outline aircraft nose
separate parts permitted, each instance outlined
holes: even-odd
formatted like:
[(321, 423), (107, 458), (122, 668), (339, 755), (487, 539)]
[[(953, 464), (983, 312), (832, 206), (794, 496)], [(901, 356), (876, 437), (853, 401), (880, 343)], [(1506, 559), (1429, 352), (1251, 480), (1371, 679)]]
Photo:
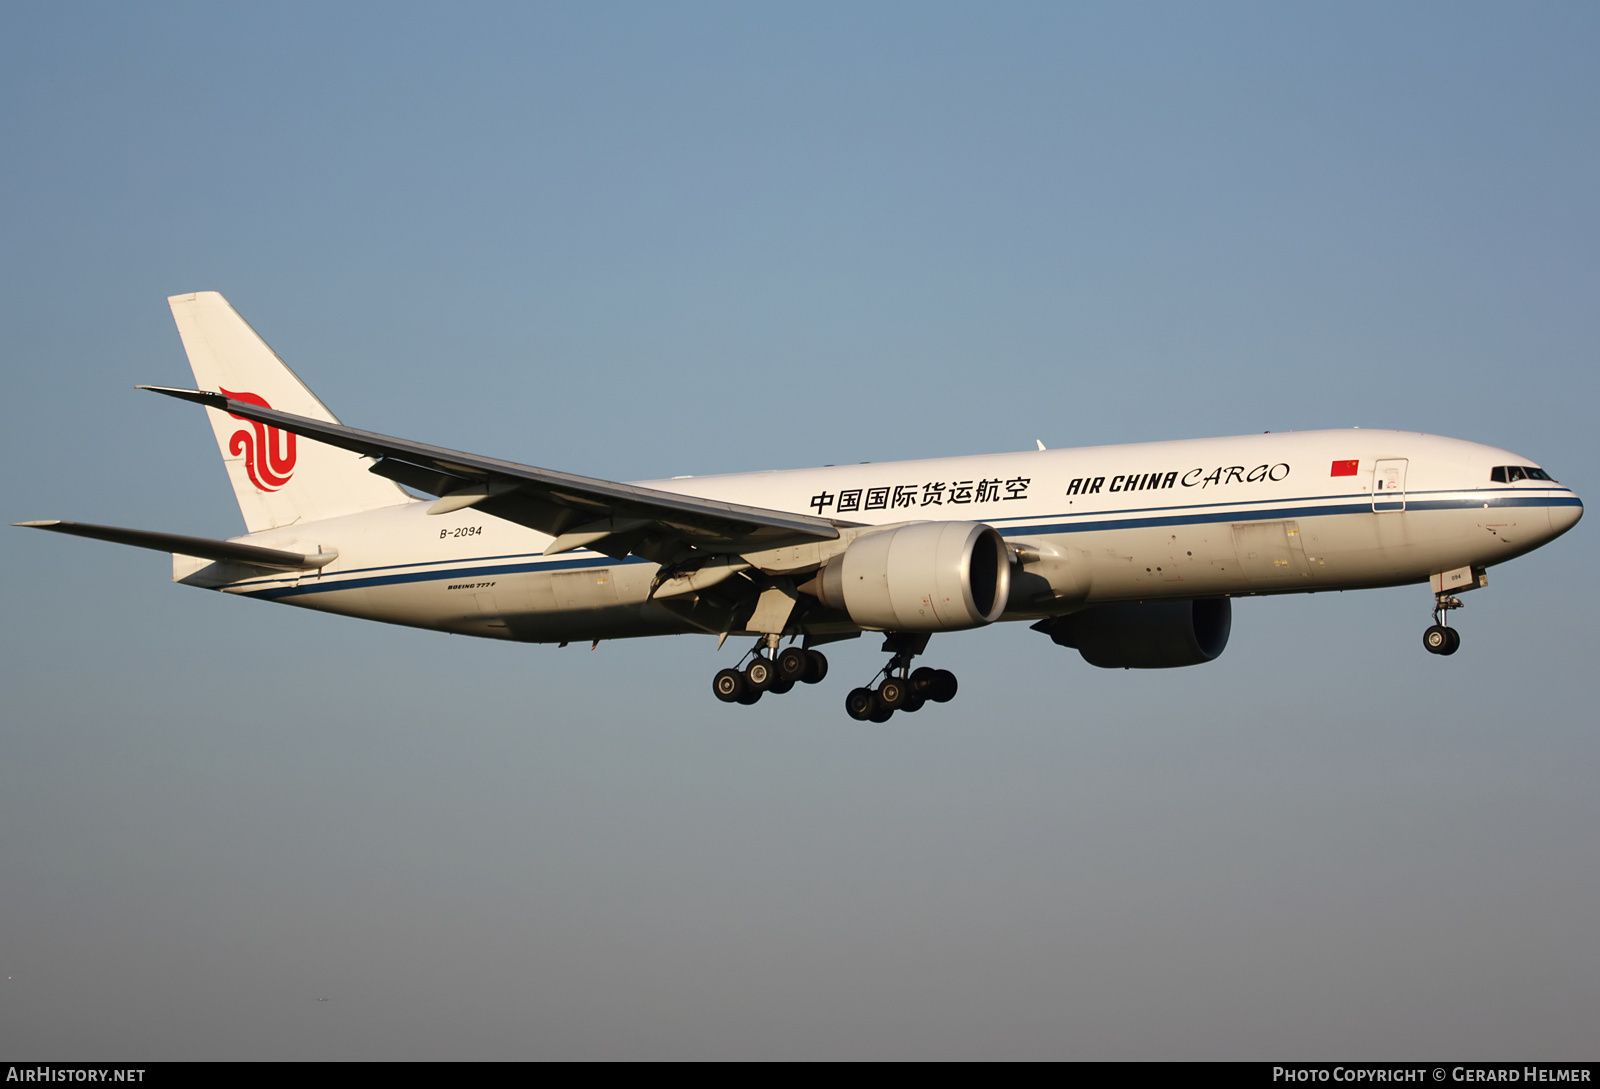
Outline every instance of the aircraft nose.
[(1556, 506), (1551, 506), (1547, 508), (1553, 538), (1574, 527), (1583, 515), (1583, 506), (1574, 493), (1572, 503)]

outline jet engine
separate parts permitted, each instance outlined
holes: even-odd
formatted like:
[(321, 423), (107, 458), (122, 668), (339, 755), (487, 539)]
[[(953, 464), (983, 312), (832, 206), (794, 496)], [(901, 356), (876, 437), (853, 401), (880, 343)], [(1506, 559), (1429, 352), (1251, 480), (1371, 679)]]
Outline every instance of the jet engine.
[(865, 534), (853, 540), (843, 553), (827, 561), (812, 580), (800, 587), (832, 608), (846, 611), (857, 625), (871, 629), (920, 632), (950, 631), (979, 627), (999, 619), (1010, 593), (1010, 552), (1000, 534), (991, 526), (969, 522), (922, 522)]
[(1231, 630), (1231, 600), (1227, 598), (1154, 601), (1136, 604), (1103, 605), (1037, 623), (1032, 627), (1049, 635), (1056, 644), (1076, 649), (1088, 663), (1102, 668), (1165, 668), (1200, 664), (1214, 660), (1225, 649)]

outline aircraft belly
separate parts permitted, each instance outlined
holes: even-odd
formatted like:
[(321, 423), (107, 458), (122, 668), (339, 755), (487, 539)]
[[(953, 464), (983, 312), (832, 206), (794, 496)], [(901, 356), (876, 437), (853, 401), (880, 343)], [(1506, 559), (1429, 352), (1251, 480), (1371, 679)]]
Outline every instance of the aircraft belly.
[(610, 567), (593, 567), (567, 571), (555, 572), (547, 577), (556, 610), (560, 612), (600, 609), (618, 604), (618, 596), (615, 570)]
[(1445, 509), (1332, 516), (1316, 520), (1319, 564), (1327, 569), (1329, 585), (1340, 589), (1421, 581), (1438, 571), (1476, 564), (1481, 566), (1507, 558), (1506, 550), (1496, 547), (1492, 536), (1478, 528), (1479, 512), (1469, 509)]
[[(1189, 597), (1248, 592), (1251, 584), (1243, 575), (1230, 523), (1197, 523), (1191, 524), (1076, 532), (1055, 538), (1063, 552), (1087, 570), (1088, 589), (1084, 599), (1090, 603), (1134, 599)], [(1295, 573), (1303, 578), (1304, 570), (1297, 568)]]
[(1092, 603), (1136, 599), (1348, 589), (1423, 581), (1437, 571), (1500, 562), (1533, 546), (1510, 545), (1499, 535), (1508, 532), (1475, 509), (1345, 513), (1283, 520), (1225, 522), (1070, 533), (1053, 537), (1063, 554), (1087, 569), (1090, 587), (1084, 600)]
[(1192, 596), (1227, 586), (1225, 577), (1235, 565), (1230, 558), (1220, 555), (1200, 533), (1175, 533), (1170, 526), (1081, 533), (1072, 542), (1080, 551), (1090, 571), (1089, 601), (1120, 600), (1132, 597)]
[[(451, 630), (465, 617), (481, 615), (478, 603), (471, 590), (446, 590), (447, 583), (440, 580), (429, 582), (396, 582), (372, 586), (368, 592), (371, 619), (412, 626)], [(489, 578), (473, 582), (493, 583)], [(484, 585), (479, 590), (490, 590), (492, 586)], [(330, 593), (317, 596), (335, 596)]]
[(281, 599), (284, 603), (325, 612), (365, 619), (383, 619), (375, 605), (375, 597), (367, 587), (354, 587), (347, 589), (336, 589), (323, 592), (298, 594), (286, 596)]
[(529, 642), (560, 642), (631, 638), (657, 635), (690, 633), (700, 631), (658, 606), (629, 603), (606, 607), (550, 613), (539, 613), (508, 617), (507, 621), (514, 639)]

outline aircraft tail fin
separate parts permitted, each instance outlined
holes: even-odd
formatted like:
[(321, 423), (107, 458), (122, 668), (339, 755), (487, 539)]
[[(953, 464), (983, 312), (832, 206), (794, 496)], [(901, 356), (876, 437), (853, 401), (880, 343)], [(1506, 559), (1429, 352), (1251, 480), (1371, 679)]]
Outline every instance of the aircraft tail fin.
[[(368, 472), (366, 458), (208, 407), (207, 413), (248, 530), (253, 532), (401, 504), (411, 499), (394, 482)], [(175, 296), (168, 300), (198, 386), (239, 400), (337, 424), (337, 419), (218, 292), (201, 292)]]

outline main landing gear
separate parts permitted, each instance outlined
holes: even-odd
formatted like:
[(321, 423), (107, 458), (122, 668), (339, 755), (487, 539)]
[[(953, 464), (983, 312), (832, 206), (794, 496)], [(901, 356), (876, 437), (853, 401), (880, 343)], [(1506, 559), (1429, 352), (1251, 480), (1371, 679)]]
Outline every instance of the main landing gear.
[(754, 704), (766, 693), (785, 694), (798, 683), (815, 684), (824, 679), (828, 670), (828, 661), (819, 651), (791, 646), (772, 656), (762, 651), (776, 651), (776, 640), (763, 636), (749, 653), (752, 657), (744, 669), (730, 668), (719, 671), (713, 679), (713, 691), (718, 699), (728, 703)]
[[(846, 712), (857, 721), (886, 722), (896, 711), (915, 712), (927, 702), (947, 702), (955, 697), (958, 687), (956, 676), (947, 670), (925, 667), (911, 670), (912, 659), (924, 651), (930, 636), (926, 633), (887, 633), (882, 649), (892, 655), (886, 666), (872, 679), (881, 683), (852, 690), (846, 698)], [(713, 691), (718, 699), (726, 703), (755, 704), (765, 693), (785, 694), (798, 683), (814, 684), (823, 680), (828, 672), (828, 660), (817, 650), (793, 645), (779, 652), (777, 635), (762, 635), (742, 660), (742, 668), (726, 668), (714, 674)]]
[(926, 634), (888, 633), (883, 648), (894, 655), (879, 674), (884, 678), (875, 690), (869, 686), (853, 689), (846, 698), (845, 707), (850, 717), (859, 721), (886, 722), (897, 710), (911, 713), (918, 710), (928, 701), (947, 702), (955, 696), (958, 686), (956, 676), (948, 670), (921, 667), (912, 672), (910, 665), (912, 658), (924, 650), (930, 637)]
[(1463, 604), (1458, 598), (1442, 593), (1435, 594), (1436, 603), (1433, 612), (1434, 623), (1425, 630), (1423, 638), (1425, 649), (1430, 653), (1445, 656), (1454, 654), (1459, 648), (1461, 640), (1458, 630), (1448, 626), (1448, 611), (1462, 608)]

